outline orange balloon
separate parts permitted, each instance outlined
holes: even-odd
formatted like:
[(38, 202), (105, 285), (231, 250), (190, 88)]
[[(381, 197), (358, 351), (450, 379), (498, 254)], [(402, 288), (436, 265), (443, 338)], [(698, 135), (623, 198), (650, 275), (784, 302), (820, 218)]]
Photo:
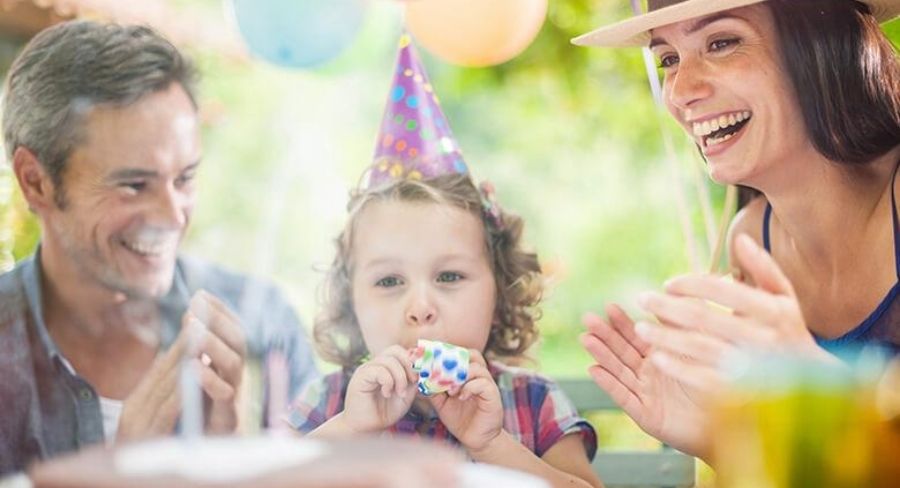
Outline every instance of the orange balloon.
[(407, 0), (406, 5), (406, 25), (419, 44), (435, 55), (453, 64), (476, 67), (495, 65), (506, 61), (521, 53), (534, 40), (543, 24), (547, 11), (547, 0)]

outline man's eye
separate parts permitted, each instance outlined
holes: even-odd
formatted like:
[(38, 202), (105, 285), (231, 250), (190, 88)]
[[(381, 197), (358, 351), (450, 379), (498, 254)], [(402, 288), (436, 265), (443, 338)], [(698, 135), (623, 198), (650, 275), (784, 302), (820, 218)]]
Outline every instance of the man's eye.
[(458, 273), (454, 272), (442, 272), (438, 277), (437, 281), (439, 282), (448, 283), (455, 282), (460, 280), (464, 277)]
[(131, 181), (129, 182), (122, 182), (119, 186), (126, 189), (130, 190), (134, 192), (139, 192), (145, 189), (147, 185), (147, 183), (143, 181)]
[(183, 186), (189, 183), (193, 180), (195, 175), (192, 173), (188, 174), (185, 174), (178, 177), (175, 181), (176, 186)]
[(391, 276), (380, 279), (376, 282), (375, 286), (380, 287), (388, 288), (397, 286), (401, 284), (401, 282), (399, 278)]

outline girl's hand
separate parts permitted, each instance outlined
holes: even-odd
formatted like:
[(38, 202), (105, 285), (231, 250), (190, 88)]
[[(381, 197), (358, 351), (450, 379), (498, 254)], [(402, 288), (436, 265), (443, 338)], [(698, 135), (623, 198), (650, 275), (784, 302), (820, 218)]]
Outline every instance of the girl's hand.
[(345, 401), (345, 408), (342, 414), (344, 423), (355, 433), (369, 433), (382, 430), (395, 424), (408, 412), (416, 396), (416, 387), (417, 377), (412, 367), (413, 363), (408, 351), (397, 344), (386, 349), (376, 357), (359, 367), (353, 375), (348, 386)]
[(658, 351), (651, 357), (665, 373), (686, 383), (699, 387), (717, 386), (727, 381), (721, 369), (722, 362), (739, 351), (789, 353), (829, 361), (837, 360), (817, 345), (806, 325), (792, 285), (769, 254), (746, 235), (739, 235), (736, 242), (736, 258), (756, 286), (752, 286), (708, 275), (688, 275), (676, 278), (666, 284), (666, 294), (645, 294), (641, 300), (641, 306), (660, 320), (662, 326), (641, 322), (636, 327), (637, 334)]
[(491, 376), (485, 360), (479, 351), (470, 348), (471, 358), (469, 366), (468, 379), (464, 385), (429, 398), (440, 419), (448, 429), (469, 452), (483, 449), (501, 433), (503, 424), (503, 408), (498, 387)]

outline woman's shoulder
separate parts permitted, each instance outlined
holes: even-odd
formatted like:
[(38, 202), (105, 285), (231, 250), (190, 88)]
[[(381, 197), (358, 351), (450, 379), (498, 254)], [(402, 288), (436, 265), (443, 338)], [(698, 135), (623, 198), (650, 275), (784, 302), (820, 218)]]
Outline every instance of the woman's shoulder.
[(764, 216), (768, 202), (764, 195), (760, 195), (749, 202), (735, 214), (729, 227), (728, 239), (729, 243), (733, 243), (736, 237), (741, 234), (746, 234), (761, 244), (763, 239), (763, 234)]
[(735, 263), (735, 258), (734, 247), (737, 236), (742, 234), (746, 234), (761, 246), (763, 246), (764, 222), (764, 217), (768, 203), (767, 199), (762, 194), (749, 202), (737, 212), (730, 224), (727, 237), (728, 249), (728, 259), (733, 271), (737, 271), (737, 267)]

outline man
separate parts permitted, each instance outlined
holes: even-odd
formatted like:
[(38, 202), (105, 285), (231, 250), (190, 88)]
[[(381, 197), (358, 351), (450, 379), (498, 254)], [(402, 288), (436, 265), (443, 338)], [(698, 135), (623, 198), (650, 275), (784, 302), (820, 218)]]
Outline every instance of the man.
[[(202, 157), (192, 68), (172, 45), (148, 28), (83, 22), (62, 23), (37, 35), (13, 63), (6, 82), (3, 121), (5, 148), (24, 198), (41, 223), (41, 243), (34, 255), (0, 278), (0, 475), (24, 469), (28, 464), (96, 443), (168, 435), (177, 430), (182, 411), (180, 379), (184, 364), (193, 368), (203, 393), (203, 429), (208, 433), (230, 433), (239, 427), (240, 393), (245, 370), (288, 371), (264, 382), (277, 398), (289, 398), (316, 373), (310, 348), (294, 313), (274, 287), (224, 271), (202, 261), (177, 256), (177, 249), (188, 226), (195, 201), (195, 176)], [(276, 405), (266, 411), (277, 412), (287, 405)], [(188, 430), (190, 415), (181, 421)]]

